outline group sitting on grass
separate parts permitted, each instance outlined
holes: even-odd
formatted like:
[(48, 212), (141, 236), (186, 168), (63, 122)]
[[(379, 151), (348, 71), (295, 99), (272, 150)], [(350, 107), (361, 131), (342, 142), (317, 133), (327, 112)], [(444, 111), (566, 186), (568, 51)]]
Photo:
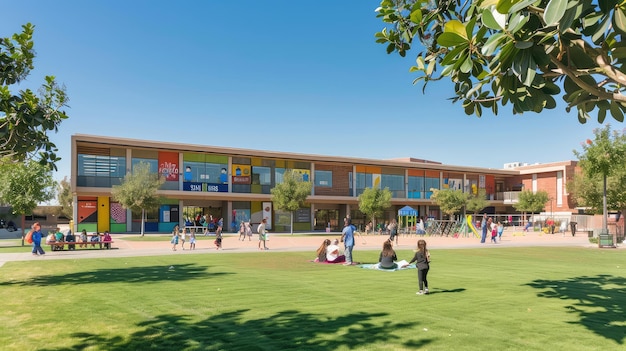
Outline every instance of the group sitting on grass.
[(339, 241), (335, 238), (332, 243), (329, 239), (325, 239), (320, 246), (317, 251), (317, 256), (314, 262), (325, 263), (345, 263), (345, 255), (341, 254), (340, 253)]

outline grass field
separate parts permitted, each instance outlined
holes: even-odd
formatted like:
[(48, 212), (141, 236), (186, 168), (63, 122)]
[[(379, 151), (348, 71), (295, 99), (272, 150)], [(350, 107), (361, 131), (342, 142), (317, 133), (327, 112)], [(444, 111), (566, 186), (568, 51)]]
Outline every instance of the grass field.
[[(271, 252), (231, 254), (170, 255), (149, 257), (9, 262), (0, 268), (0, 290), (2, 294), (0, 325), (0, 350), (412, 350), (609, 350), (626, 349), (626, 277), (623, 251), (576, 248), (523, 248), (435, 250), (429, 276), (431, 295), (417, 296), (416, 270), (385, 272), (342, 266), (310, 263), (313, 253)], [(355, 252), (355, 260), (372, 263), (377, 261), (378, 251)], [(411, 259), (412, 251), (398, 251), (399, 259)]]

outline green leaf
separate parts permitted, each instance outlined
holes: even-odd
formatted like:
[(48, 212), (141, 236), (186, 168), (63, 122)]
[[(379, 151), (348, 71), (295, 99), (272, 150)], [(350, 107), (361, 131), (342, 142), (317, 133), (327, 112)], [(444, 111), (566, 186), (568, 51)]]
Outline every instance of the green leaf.
[(466, 31), (465, 25), (459, 21), (457, 20), (451, 20), (447, 22), (446, 22), (444, 26), (444, 33), (454, 33), (458, 35), (467, 40), (468, 38)]
[(530, 48), (535, 44), (531, 41), (517, 41), (516, 40), (515, 45), (516, 48), (521, 50)]
[(507, 14), (510, 12), (509, 11), (513, 5), (513, 1), (515, 0), (498, 0), (497, 4), (496, 5), (496, 9), (499, 13), (503, 14)]
[(622, 34), (626, 34), (626, 14), (625, 10), (619, 7), (617, 7), (614, 12), (613, 23), (615, 28), (619, 30)]
[(467, 39), (466, 39), (459, 35), (455, 33), (449, 32), (444, 32), (437, 37), (437, 42), (440, 46), (449, 47), (453, 47), (467, 42)]
[(563, 16), (567, 8), (567, 0), (550, 0), (546, 6), (543, 16), (545, 22), (547, 26), (557, 25), (558, 23)]
[(499, 13), (494, 7), (490, 8), (483, 9), (482, 16), (482, 21), (485, 26), (491, 29), (500, 30), (504, 29), (506, 22), (506, 15)]
[(608, 15), (607, 17), (604, 17), (597, 27), (597, 28), (593, 35), (592, 36), (592, 41), (597, 44), (599, 43), (599, 42), (604, 36), (610, 24)]
[(417, 24), (421, 22), (422, 20), (422, 13), (421, 9), (418, 9), (410, 13), (410, 19), (412, 22)]
[(486, 56), (490, 56), (491, 55), (496, 51), (499, 46), (500, 42), (504, 37), (505, 39), (505, 34), (502, 32), (498, 32), (487, 39), (487, 40), (481, 49), (481, 53)]
[(624, 116), (619, 104), (614, 101), (611, 101), (610, 106), (610, 110), (611, 114), (615, 120), (619, 122), (623, 122), (624, 120)]
[(473, 64), (471, 55), (468, 55), (466, 59), (463, 62), (460, 68), (460, 71), (464, 73), (468, 73), (471, 71)]

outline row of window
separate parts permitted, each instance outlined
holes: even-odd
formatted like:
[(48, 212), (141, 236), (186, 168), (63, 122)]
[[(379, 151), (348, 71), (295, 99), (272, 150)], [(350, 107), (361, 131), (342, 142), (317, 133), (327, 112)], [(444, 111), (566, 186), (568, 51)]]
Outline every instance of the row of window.
[[(180, 174), (182, 178), (184, 191), (204, 191), (227, 192), (229, 188), (220, 185), (232, 183), (232, 191), (238, 193), (269, 193), (272, 186), (281, 183), (286, 168), (265, 166), (247, 166), (246, 173), (251, 173), (244, 177), (238, 168), (232, 171), (229, 180), (228, 164), (207, 162), (189, 161), (183, 161), (183, 170)], [(440, 189), (441, 183), (439, 178), (419, 176), (408, 176), (405, 189), (405, 176), (396, 174), (374, 174), (357, 172), (355, 177), (356, 185), (356, 196), (360, 195), (365, 189), (373, 187), (388, 188), (392, 193), (394, 198), (417, 198), (428, 199), (432, 194), (431, 189)], [(120, 156), (111, 156), (78, 154), (78, 170), (77, 185), (89, 187), (110, 187), (120, 184), (126, 172), (126, 157)], [(333, 188), (333, 172), (329, 170), (315, 170), (313, 178), (314, 186), (318, 188), (322, 187)], [(131, 162), (132, 167), (140, 163), (146, 163), (150, 166), (150, 170), (155, 173), (159, 172), (159, 161), (155, 159), (132, 157)], [(162, 189), (173, 190), (179, 190), (179, 180), (166, 182)], [(349, 192), (346, 196), (351, 195), (353, 190), (352, 177), (352, 172), (349, 172)]]

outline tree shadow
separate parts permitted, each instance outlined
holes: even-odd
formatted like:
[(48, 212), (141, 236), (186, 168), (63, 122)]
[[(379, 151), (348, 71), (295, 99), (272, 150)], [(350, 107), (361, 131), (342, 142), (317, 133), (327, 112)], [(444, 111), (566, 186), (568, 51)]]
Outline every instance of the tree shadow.
[[(373, 343), (400, 343), (399, 337), (394, 335), (395, 330), (415, 327), (415, 323), (376, 322), (377, 318), (387, 316), (383, 313), (368, 313), (358, 312), (336, 317), (306, 313), (290, 310), (279, 312), (273, 315), (256, 319), (245, 319), (245, 313), (249, 310), (239, 310), (212, 316), (198, 322), (192, 321), (191, 317), (171, 314), (161, 315), (139, 324), (142, 329), (130, 335), (107, 337), (98, 334), (86, 333), (77, 333), (70, 336), (77, 340), (75, 345), (64, 348), (48, 348), (43, 350), (50, 351), (105, 349), (111, 351), (142, 350), (152, 349), (165, 350), (281, 350), (289, 349), (306, 350), (332, 350), (343, 347), (351, 349), (366, 347)], [(420, 347), (432, 343), (431, 339), (403, 341), (404, 344)]]
[(599, 275), (594, 277), (584, 276), (561, 280), (536, 280), (526, 285), (543, 290), (536, 296), (548, 298), (555, 298), (563, 300), (573, 300), (572, 305), (567, 306), (568, 312), (578, 314), (581, 319), (577, 322), (568, 322), (580, 324), (596, 334), (623, 344), (626, 337), (626, 330), (624, 326), (626, 322), (626, 278), (609, 275)]
[(164, 265), (141, 267), (116, 268), (114, 269), (106, 268), (60, 275), (43, 275), (23, 280), (19, 280), (0, 282), (0, 286), (7, 285), (31, 285), (46, 286), (62, 284), (102, 284), (118, 282), (133, 283), (159, 282), (162, 281), (183, 281), (196, 279), (200, 278), (204, 279), (232, 273), (220, 272), (211, 273), (207, 271), (207, 267), (193, 264), (179, 264), (172, 266), (168, 265)]

